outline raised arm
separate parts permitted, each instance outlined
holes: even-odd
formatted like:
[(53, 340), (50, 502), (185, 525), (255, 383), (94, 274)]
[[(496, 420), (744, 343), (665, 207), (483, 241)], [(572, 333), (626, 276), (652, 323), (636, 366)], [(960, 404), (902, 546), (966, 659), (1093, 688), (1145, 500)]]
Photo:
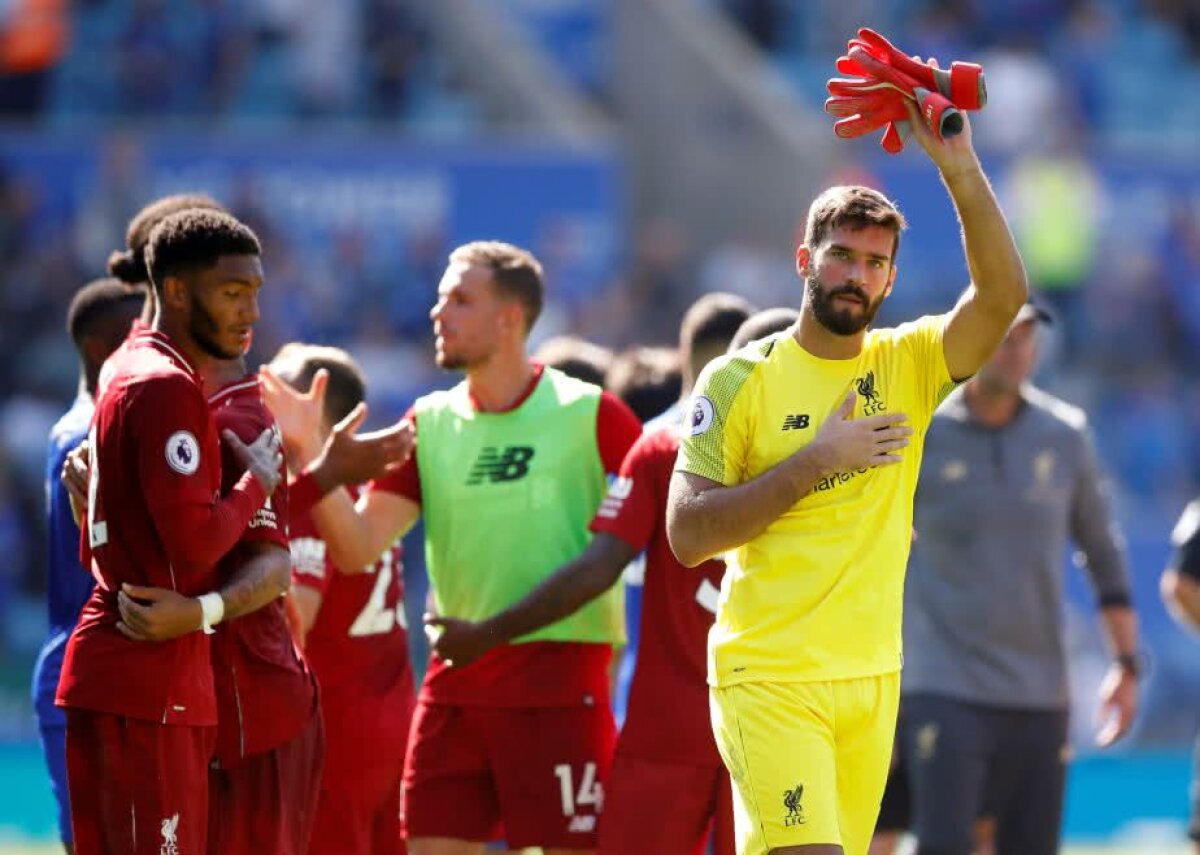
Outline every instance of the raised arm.
[(943, 142), (936, 139), (906, 99), (914, 134), (937, 168), (949, 192), (962, 228), (963, 243), (971, 281), (956, 306), (951, 310), (943, 341), (946, 362), (953, 380), (963, 380), (973, 375), (998, 346), (1021, 305), (1028, 299), (1028, 286), (1024, 267), (1008, 224), (973, 148), (971, 127), (964, 112), (964, 128), (962, 133)]
[(691, 472), (677, 471), (672, 476), (667, 505), (667, 533), (672, 550), (683, 565), (692, 567), (754, 539), (812, 490), (823, 477), (836, 472), (900, 462), (900, 450), (907, 446), (912, 432), (902, 412), (857, 419), (851, 419), (856, 396), (852, 389), (840, 407), (826, 420), (811, 443), (753, 479), (730, 487)]

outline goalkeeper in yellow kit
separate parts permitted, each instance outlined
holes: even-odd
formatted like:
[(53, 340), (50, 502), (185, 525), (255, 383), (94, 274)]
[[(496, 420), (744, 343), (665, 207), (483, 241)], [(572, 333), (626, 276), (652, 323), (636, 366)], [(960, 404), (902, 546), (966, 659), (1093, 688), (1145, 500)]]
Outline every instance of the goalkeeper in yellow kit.
[(868, 329), (896, 282), (895, 255), (905, 218), (884, 195), (864, 187), (830, 187), (813, 202), (796, 258), (805, 293), (796, 326), (710, 363), (698, 381), (670, 489), (667, 523), (672, 549), (687, 566), (728, 551), (728, 566), (709, 643), (708, 672), (714, 733), (735, 785), (735, 820), (739, 855), (865, 855), (877, 814), (891, 753), (900, 684), (902, 588), (911, 535), (912, 505), (926, 430), (935, 409), (956, 383), (970, 377), (996, 348), (1027, 296), (1026, 276), (1010, 231), (973, 149), (969, 124), (959, 136), (938, 142), (918, 119), (912, 122), (917, 139), (939, 170), (960, 220), (971, 283), (952, 310), (891, 329)]

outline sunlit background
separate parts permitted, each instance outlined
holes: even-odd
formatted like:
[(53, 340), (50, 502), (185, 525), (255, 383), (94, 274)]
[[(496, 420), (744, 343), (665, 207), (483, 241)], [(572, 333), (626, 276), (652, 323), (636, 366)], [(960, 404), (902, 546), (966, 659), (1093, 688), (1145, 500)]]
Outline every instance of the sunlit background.
[[(122, 242), (127, 218), (152, 197), (183, 190), (207, 190), (255, 228), (263, 241), (267, 282), (253, 362), (293, 339), (347, 346), (369, 372), (373, 424), (391, 421), (421, 392), (452, 382), (433, 368), (427, 314), (448, 249), (471, 238), (501, 238), (532, 247), (548, 269), (549, 307), (533, 338), (571, 331), (611, 347), (675, 342), (681, 309), (705, 290), (734, 290), (763, 307), (800, 301), (791, 257), (806, 204), (822, 186), (850, 181), (873, 184), (898, 200), (912, 226), (900, 252), (898, 284), (880, 318), (886, 323), (948, 308), (967, 280), (953, 210), (923, 155), (884, 156), (874, 140), (837, 142), (820, 107), (835, 58), (858, 26), (870, 24), (913, 54), (979, 61), (987, 70), (990, 104), (975, 120), (976, 141), (1018, 237), (1032, 282), (1059, 318), (1039, 376), (1047, 388), (1089, 410), (1132, 560), (1136, 602), (1152, 664), (1135, 733), (1119, 749), (1101, 754), (1091, 748), (1095, 688), (1107, 664), (1089, 591), (1067, 555), (1075, 746), (1065, 832), (1071, 844), (1124, 845), (1129, 852), (1182, 851), (1191, 745), (1200, 724), (1200, 645), (1170, 622), (1155, 592), (1175, 519), (1200, 482), (1200, 72), (1200, 2), (1189, 0), (170, 0), (2, 0), (0, 24), (0, 557), (0, 845), (51, 843), (53, 815), (29, 699), (29, 673), (44, 632), (43, 473), (47, 430), (73, 398), (78, 368), (63, 325), (66, 302)], [(409, 550), (410, 608), (419, 611), (424, 585), (418, 550)]]

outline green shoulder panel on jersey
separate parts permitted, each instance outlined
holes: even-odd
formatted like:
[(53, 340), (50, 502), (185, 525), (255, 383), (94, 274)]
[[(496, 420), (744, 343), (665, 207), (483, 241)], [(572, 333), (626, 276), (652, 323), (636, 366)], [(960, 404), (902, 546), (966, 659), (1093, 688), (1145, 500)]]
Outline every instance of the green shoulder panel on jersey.
[(687, 471), (725, 484), (726, 464), (724, 457), (725, 424), (737, 397), (756, 368), (769, 357), (779, 337), (789, 333), (778, 333), (763, 339), (754, 341), (734, 353), (717, 358), (706, 367), (696, 385), (697, 392), (693, 397), (688, 434), (683, 441), (689, 465)]

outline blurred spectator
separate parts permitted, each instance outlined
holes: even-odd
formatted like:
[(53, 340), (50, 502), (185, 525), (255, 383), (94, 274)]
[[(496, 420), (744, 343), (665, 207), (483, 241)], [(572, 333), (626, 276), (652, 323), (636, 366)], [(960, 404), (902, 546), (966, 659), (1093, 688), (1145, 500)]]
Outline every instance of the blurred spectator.
[[(979, 127), (978, 142), (982, 148), (1014, 153), (1037, 144), (1043, 137), (1057, 138), (1062, 131), (1064, 94), (1061, 81), (1038, 47), (1036, 42), (1027, 32), (1016, 32), (976, 59), (984, 67), (987, 79), (988, 99), (986, 109), (972, 116), (972, 122)], [(986, 4), (991, 8), (1005, 4)]]
[(52, 73), (65, 54), (70, 36), (69, 10), (67, 0), (10, 0), (0, 7), (0, 114), (17, 117), (32, 117), (42, 113)]
[(360, 72), (362, 19), (359, 4), (324, 0), (302, 0), (297, 4), (299, 17), (293, 24), (290, 65), (294, 78), (302, 114), (311, 117), (338, 115), (351, 106)]
[(424, 37), (406, 0), (367, 0), (366, 17), (370, 24), (364, 28), (364, 58), (366, 67), (369, 115), (374, 118), (389, 119), (404, 117), (409, 109), (412, 96), (412, 75), (424, 49)]
[(1071, 356), (1079, 346), (1083, 331), (1081, 292), (1093, 272), (1105, 210), (1105, 194), (1094, 168), (1082, 155), (1073, 139), (1065, 130), (1046, 128), (1039, 139), (1025, 143), (1033, 152), (1018, 159), (1009, 173), (1004, 195), (1016, 239), (1021, 251), (1031, 285), (1052, 304), (1060, 322), (1066, 351)]
[(185, 45), (175, 34), (166, 0), (133, 0), (129, 19), (116, 44), (119, 91), (121, 95), (120, 108), (131, 115), (161, 117), (172, 112), (183, 66), (177, 58), (184, 53)]
[(572, 377), (604, 388), (606, 375), (615, 360), (612, 350), (575, 336), (569, 335), (560, 335), (546, 340), (539, 346), (534, 354), (533, 359), (546, 365), (555, 368)]
[(781, 32), (784, 21), (783, 1), (779, 0), (723, 0), (728, 13), (752, 41), (764, 50), (773, 51), (781, 44)]
[[(20, 496), (12, 479), (7, 461), (0, 455), (0, 553), (5, 557), (0, 566), (0, 618), (7, 615), (9, 604), (22, 582), (27, 579), (30, 566), (30, 537), (37, 527), (27, 508), (22, 507)], [(5, 629), (10, 622), (6, 619), (0, 619), (0, 657), (6, 653), (9, 639)]]
[(626, 403), (639, 419), (644, 423), (661, 414), (680, 399), (682, 385), (682, 371), (679, 353), (675, 348), (633, 346), (619, 353), (614, 359), (605, 378), (604, 387)]

